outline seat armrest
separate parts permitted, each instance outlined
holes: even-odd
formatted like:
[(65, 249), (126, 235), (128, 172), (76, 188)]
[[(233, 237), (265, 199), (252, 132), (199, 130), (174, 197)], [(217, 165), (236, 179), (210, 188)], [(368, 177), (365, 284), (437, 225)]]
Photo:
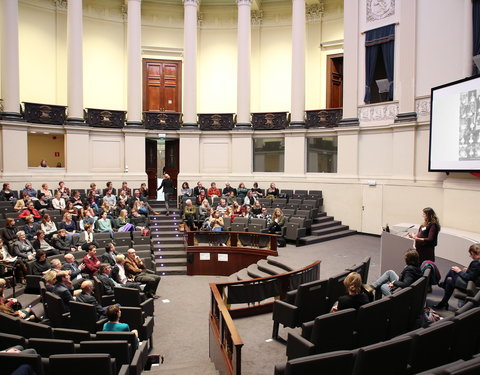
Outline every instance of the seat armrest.
[(124, 364), (126, 365), (122, 365), (118, 373), (116, 374), (119, 375), (129, 375), (130, 371), (129, 365)]
[(479, 289), (476, 285), (474, 281), (470, 280), (467, 284), (466, 293), (468, 297), (473, 297), (479, 290)]
[(281, 364), (275, 365), (274, 374), (275, 375), (285, 375), (286, 367), (286, 363)]
[(302, 324), (302, 331), (301, 336), (306, 339), (309, 340), (311, 337), (314, 325), (314, 320), (308, 322), (306, 322)]
[(114, 295), (103, 295), (102, 298), (102, 306), (104, 307), (109, 306), (113, 304), (114, 304)]
[[(290, 304), (294, 304), (297, 293), (297, 290), (293, 290), (288, 292), (287, 292), (286, 296), (285, 301), (286, 302)], [(285, 272), (287, 272), (286, 270)]]
[(274, 302), (273, 309), (272, 319), (277, 322), (289, 327), (294, 328), (296, 327), (297, 313), (298, 307), (287, 303), (282, 301), (278, 300)]
[(153, 334), (154, 324), (154, 322), (153, 317), (150, 316), (145, 319), (144, 323), (141, 328), (139, 334), (139, 339), (143, 341), (146, 340), (150, 339)]
[(315, 345), (301, 336), (295, 333), (288, 333), (287, 345), (286, 354), (287, 354), (288, 360), (290, 360), (315, 354)]
[(103, 319), (99, 319), (96, 323), (96, 327), (97, 331), (102, 331), (103, 329), (103, 325), (109, 320), (105, 318), (101, 318)]
[(143, 371), (144, 361), (142, 349), (137, 349), (134, 354), (132, 358), (132, 360), (129, 367), (129, 374), (132, 375), (141, 375), (142, 369)]
[(154, 299), (152, 298), (148, 298), (148, 299), (141, 303), (140, 306), (145, 314), (149, 316), (153, 316), (154, 314)]

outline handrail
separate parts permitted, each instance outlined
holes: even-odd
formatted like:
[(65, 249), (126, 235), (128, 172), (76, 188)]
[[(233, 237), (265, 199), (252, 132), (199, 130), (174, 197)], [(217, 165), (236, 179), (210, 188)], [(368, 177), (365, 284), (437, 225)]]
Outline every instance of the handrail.
[[(231, 311), (222, 297), (226, 288), (229, 286), (248, 285), (261, 282), (266, 282), (277, 279), (281, 281), (282, 287), (282, 295), (285, 295), (289, 288), (290, 284), (290, 277), (307, 272), (313, 272), (312, 277), (319, 278), (319, 271), (321, 261), (317, 260), (311, 264), (300, 269), (273, 276), (248, 280), (244, 281), (220, 283), (210, 283), (211, 295), (211, 305), (209, 317), (209, 342), (210, 356), (216, 367), (222, 373), (226, 373), (230, 375), (241, 375), (241, 349), (243, 346), (243, 342), (233, 322), (233, 317), (246, 315), (248, 314), (235, 314), (240, 310), (245, 311), (250, 310), (248, 315), (262, 313), (261, 309), (254, 308), (235, 309)], [(273, 305), (273, 304), (262, 304), (263, 307)]]

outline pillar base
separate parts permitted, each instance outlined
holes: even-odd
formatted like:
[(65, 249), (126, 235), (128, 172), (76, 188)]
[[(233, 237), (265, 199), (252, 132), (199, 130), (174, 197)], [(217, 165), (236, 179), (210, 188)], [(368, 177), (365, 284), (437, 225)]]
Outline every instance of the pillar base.
[(357, 118), (343, 118), (343, 119), (339, 121), (338, 125), (339, 127), (350, 126), (359, 126), (359, 119)]
[(395, 123), (404, 122), (415, 122), (417, 119), (417, 113), (415, 112), (408, 112), (404, 113), (398, 113), (394, 121)]
[(88, 124), (86, 124), (84, 119), (82, 118), (70, 117), (66, 119), (66, 123), (67, 125), (84, 126), (88, 126)]
[(198, 124), (196, 123), (190, 123), (184, 122), (182, 125), (183, 128), (186, 129), (194, 129), (198, 128)]
[(143, 122), (141, 121), (126, 121), (126, 127), (133, 128), (139, 128), (143, 127)]
[(24, 120), (21, 114), (17, 112), (0, 112), (0, 119), (4, 120), (15, 121), (24, 121)]
[(238, 123), (236, 124), (234, 129), (241, 130), (243, 130), (248, 129), (252, 127), (252, 124), (250, 123)]
[(289, 128), (305, 128), (305, 122), (303, 121), (291, 121), (289, 125)]

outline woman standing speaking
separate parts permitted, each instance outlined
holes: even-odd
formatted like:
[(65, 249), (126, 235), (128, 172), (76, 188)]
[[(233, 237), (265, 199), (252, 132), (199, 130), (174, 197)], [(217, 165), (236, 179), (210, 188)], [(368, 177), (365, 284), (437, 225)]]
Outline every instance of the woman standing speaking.
[(428, 207), (423, 209), (422, 214), (424, 221), (420, 226), (417, 234), (409, 234), (409, 237), (415, 239), (415, 247), (419, 255), (420, 264), (426, 260), (435, 261), (435, 247), (437, 243), (438, 234), (440, 230), (440, 224), (435, 212), (432, 208)]

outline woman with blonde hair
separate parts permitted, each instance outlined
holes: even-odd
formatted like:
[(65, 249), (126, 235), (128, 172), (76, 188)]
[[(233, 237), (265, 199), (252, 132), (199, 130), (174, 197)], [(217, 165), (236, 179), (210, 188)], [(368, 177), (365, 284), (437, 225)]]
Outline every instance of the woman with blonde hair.
[(212, 231), (223, 231), (224, 224), (224, 220), (223, 219), (220, 215), (219, 211), (216, 210), (212, 216), (213, 216), (210, 221), (210, 227)]
[(349, 308), (353, 308), (357, 309), (361, 306), (369, 302), (369, 299), (366, 293), (363, 292), (362, 285), (362, 279), (360, 274), (355, 272), (350, 272), (344, 280), (344, 285), (346, 289), (347, 294), (338, 298), (338, 305), (331, 310), (335, 311)]
[(276, 207), (272, 216), (272, 220), (268, 229), (269, 229), (269, 233), (273, 234), (279, 231), (281, 232), (285, 222), (285, 218), (282, 211), (278, 206), (277, 209)]

